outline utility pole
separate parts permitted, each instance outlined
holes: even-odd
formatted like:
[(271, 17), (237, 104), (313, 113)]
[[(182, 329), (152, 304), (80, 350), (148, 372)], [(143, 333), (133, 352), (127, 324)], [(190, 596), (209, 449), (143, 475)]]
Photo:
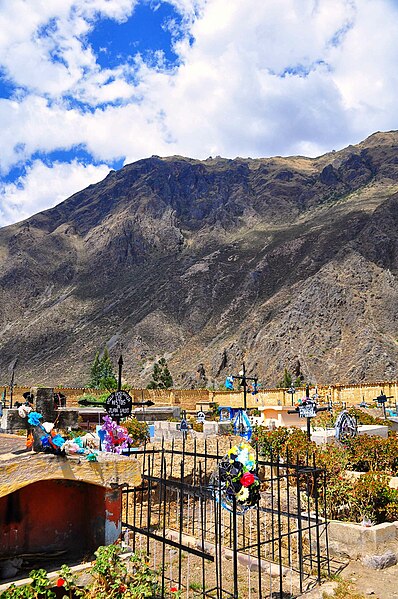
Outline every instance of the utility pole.
[(18, 358), (16, 358), (9, 368), (11, 371), (10, 393), (10, 408), (12, 408), (13, 404), (13, 393), (14, 383), (15, 369), (18, 362)]

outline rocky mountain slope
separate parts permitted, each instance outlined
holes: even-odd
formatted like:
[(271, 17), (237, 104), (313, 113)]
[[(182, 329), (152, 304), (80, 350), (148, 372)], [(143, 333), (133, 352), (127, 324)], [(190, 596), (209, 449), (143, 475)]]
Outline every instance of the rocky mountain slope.
[(177, 387), (221, 383), (227, 374), (239, 370), (243, 357), (250, 372), (257, 372), (265, 386), (272, 386), (281, 378), (284, 368), (297, 369), (312, 383), (353, 382), (398, 378), (398, 132), (376, 133), (360, 144), (313, 159), (302, 157), (227, 160), (219, 157), (200, 161), (177, 156), (166, 158), (153, 157), (130, 164), (56, 206), (25, 221), (0, 230), (0, 381), (9, 382), (8, 365), (19, 355), (16, 379), (19, 383), (79, 385), (86, 383), (95, 352), (107, 344), (115, 361), (123, 349), (125, 378), (136, 386), (148, 383), (154, 360), (165, 355)]

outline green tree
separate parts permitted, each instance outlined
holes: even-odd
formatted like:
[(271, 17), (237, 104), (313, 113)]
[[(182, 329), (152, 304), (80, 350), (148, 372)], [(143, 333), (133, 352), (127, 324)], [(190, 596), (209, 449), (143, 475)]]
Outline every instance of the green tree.
[(90, 371), (90, 380), (89, 387), (97, 389), (105, 389), (109, 390), (116, 389), (117, 385), (117, 381), (114, 373), (112, 364), (107, 346), (105, 346), (101, 357), (98, 351), (96, 355)]
[(173, 380), (170, 372), (165, 358), (161, 358), (158, 362), (154, 364), (152, 376), (152, 379), (146, 388), (150, 389), (170, 389), (173, 385)]
[(281, 388), (290, 388), (292, 384), (292, 376), (290, 372), (289, 373), (286, 367), (284, 370), (284, 372), (283, 379), (278, 383), (278, 387)]
[(99, 352), (97, 352), (94, 359), (90, 372), (90, 380), (88, 386), (91, 388), (99, 388), (99, 385), (101, 376), (100, 367), (100, 361)]

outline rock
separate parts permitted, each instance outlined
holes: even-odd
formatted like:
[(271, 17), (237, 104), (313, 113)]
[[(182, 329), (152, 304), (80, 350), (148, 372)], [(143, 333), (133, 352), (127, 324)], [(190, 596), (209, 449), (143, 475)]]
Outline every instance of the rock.
[(324, 597), (335, 597), (335, 591), (338, 585), (338, 582), (332, 581), (331, 582), (327, 582), (321, 585), (314, 588), (310, 591), (301, 596), (306, 599), (324, 599)]
[(388, 551), (381, 555), (365, 556), (362, 560), (363, 565), (367, 567), (372, 569), (379, 570), (387, 568), (393, 566), (397, 564), (397, 556), (392, 551)]
[(14, 578), (12, 577), (16, 576), (21, 567), (23, 562), (22, 558), (15, 557), (11, 559), (4, 561), (0, 564), (0, 580), (3, 579)]

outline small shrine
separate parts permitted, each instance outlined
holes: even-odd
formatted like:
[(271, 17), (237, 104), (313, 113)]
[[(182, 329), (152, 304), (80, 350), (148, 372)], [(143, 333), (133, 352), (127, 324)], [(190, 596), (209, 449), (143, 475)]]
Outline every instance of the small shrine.
[[(90, 445), (85, 446), (79, 439), (68, 440), (61, 436), (73, 420), (69, 412), (62, 421), (62, 410), (54, 410), (52, 403), (52, 390), (38, 390), (36, 404), (18, 412), (18, 428), (27, 430), (27, 449), (15, 451), (0, 452), (0, 560), (22, 556), (62, 555), (63, 561), (89, 555), (101, 545), (107, 545), (116, 541), (121, 533), (122, 487), (127, 484), (135, 486), (141, 483), (141, 473), (138, 460), (112, 451), (101, 451)], [(19, 439), (14, 435), (6, 435), (8, 445), (12, 442), (12, 437)], [(17, 415), (13, 414), (12, 419), (16, 422)]]

